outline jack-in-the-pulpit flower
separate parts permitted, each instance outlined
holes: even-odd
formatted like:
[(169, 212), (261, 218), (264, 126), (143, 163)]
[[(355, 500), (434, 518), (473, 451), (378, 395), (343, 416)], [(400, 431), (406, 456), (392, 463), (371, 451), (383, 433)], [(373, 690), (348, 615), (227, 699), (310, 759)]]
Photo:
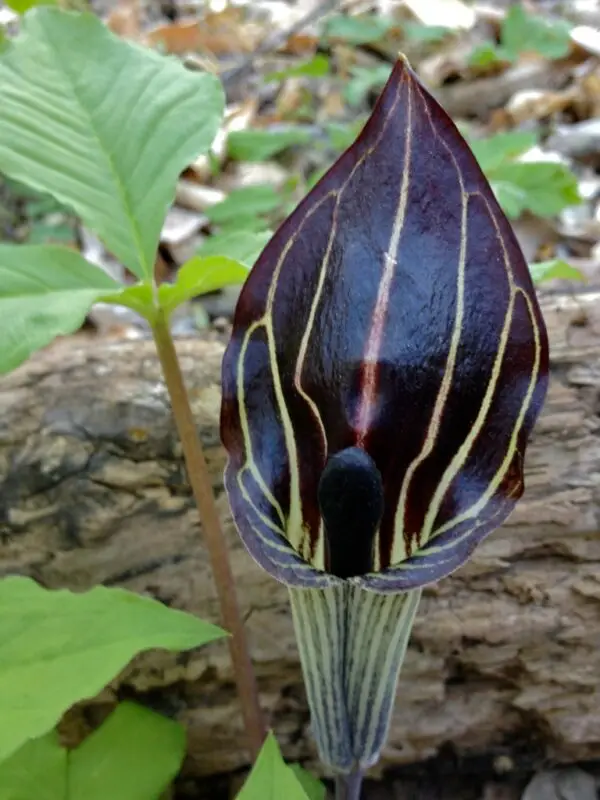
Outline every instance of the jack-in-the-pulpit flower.
[(523, 461), (528, 436), (544, 400), (548, 369), (547, 337), (528, 269), (514, 234), (467, 144), (445, 112), (421, 85), (404, 60), (399, 60), (362, 133), (277, 231), (254, 266), (241, 293), (223, 366), (222, 438), (229, 455), (225, 481), (235, 521), (246, 547), (263, 568), (288, 586), (316, 739), (322, 759), (338, 772), (360, 771), (376, 761), (385, 740), (397, 678), (422, 586), (446, 576), (466, 561), (478, 542), (505, 520), (523, 491)]

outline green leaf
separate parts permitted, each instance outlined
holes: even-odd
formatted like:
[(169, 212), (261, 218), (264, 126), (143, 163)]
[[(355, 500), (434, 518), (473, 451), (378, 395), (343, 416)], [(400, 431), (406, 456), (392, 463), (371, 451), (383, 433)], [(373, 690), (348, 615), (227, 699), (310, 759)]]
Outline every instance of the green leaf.
[(42, 5), (57, 5), (57, 0), (5, 0), (5, 4), (10, 8), (18, 13), (23, 14), (30, 9)]
[(355, 107), (361, 104), (369, 92), (374, 91), (379, 91), (387, 81), (391, 73), (391, 66), (386, 64), (373, 67), (353, 67), (351, 70), (351, 79), (346, 86), (343, 93), (348, 104)]
[(504, 211), (509, 218), (514, 219), (518, 218), (526, 207), (527, 203), (527, 193), (519, 187), (513, 184), (500, 181), (492, 181), (491, 185), (498, 201)]
[[(213, 241), (215, 237), (228, 236), (237, 232), (246, 232), (261, 233), (265, 231), (269, 224), (269, 220), (263, 215), (256, 215), (252, 216), (240, 216), (235, 220), (231, 220), (219, 225), (218, 233), (213, 233), (209, 241)], [(294, 206), (288, 210), (288, 205), (284, 203), (282, 210), (283, 214), (278, 214), (278, 216), (284, 216), (292, 211)]]
[(327, 172), (329, 168), (327, 167), (323, 167), (313, 171), (307, 176), (306, 183), (306, 189), (307, 191), (313, 188), (318, 182)]
[(237, 800), (290, 800), (310, 800), (291, 768), (284, 762), (276, 740), (272, 733), (269, 733), (251, 772), (241, 791), (237, 796)]
[(154, 289), (152, 285), (149, 281), (145, 281), (122, 289), (119, 292), (102, 297), (103, 302), (124, 306), (130, 308), (146, 319), (151, 322), (155, 319), (157, 308), (155, 301)]
[(178, 772), (185, 753), (185, 733), (182, 726), (150, 710), (126, 701), (118, 707), (99, 728), (86, 739), (76, 750), (69, 752), (60, 745), (55, 731), (26, 743), (15, 753), (0, 764), (0, 797), (4, 800), (121, 800), (148, 800), (159, 797)]
[(287, 130), (280, 131), (258, 130), (236, 131), (229, 134), (228, 141), (228, 152), (230, 157), (237, 160), (256, 162), (265, 161), (293, 146), (309, 143), (310, 137), (309, 132), (301, 128), (292, 128)]
[(44, 216), (51, 213), (61, 212), (65, 210), (54, 198), (49, 195), (40, 195), (35, 199), (30, 200), (25, 203), (25, 213), (27, 217)]
[(105, 294), (119, 288), (119, 284), (98, 268), (91, 265), (77, 252), (58, 246), (0, 245), (0, 374), (9, 372), (29, 357), (34, 351), (47, 345), (57, 336), (71, 333), (81, 326), (91, 305)]
[(69, 757), (68, 793), (65, 798), (89, 800), (151, 800), (160, 796), (179, 771), (185, 752), (185, 731), (181, 725), (141, 706), (130, 703), (122, 703), (110, 716), (99, 729), (90, 735)]
[(586, 276), (578, 269), (572, 266), (567, 262), (561, 259), (554, 259), (546, 261), (531, 263), (529, 267), (534, 283), (538, 284), (542, 282), (557, 279), (580, 281), (586, 281)]
[(0, 717), (0, 761), (14, 752), (29, 739), (42, 735), (55, 726), (62, 715), (74, 702), (96, 695), (138, 652), (155, 647), (176, 650), (192, 648), (224, 636), (222, 630), (189, 614), (166, 607), (154, 600), (119, 589), (109, 589), (99, 586), (85, 593), (45, 590), (29, 578), (9, 577), (0, 581)]
[(229, 285), (243, 284), (249, 273), (249, 267), (233, 259), (222, 256), (212, 256), (204, 258), (196, 256), (191, 259), (182, 266), (178, 273), (176, 283), (172, 285), (164, 284), (159, 287), (159, 302), (166, 313), (170, 314), (177, 306), (194, 297), (221, 289)]
[(364, 118), (360, 118), (351, 123), (338, 123), (334, 122), (326, 124), (325, 129), (332, 147), (337, 150), (342, 151), (348, 148), (355, 140), (366, 121)]
[(512, 4), (503, 21), (501, 31), (501, 40), (503, 48), (514, 57), (526, 52), (536, 52), (550, 59), (562, 58), (570, 52), (570, 25), (562, 20), (551, 20), (535, 14), (528, 14), (520, 4)]
[(208, 208), (205, 213), (210, 221), (216, 224), (236, 223), (241, 219), (267, 213), (274, 210), (282, 204), (282, 197), (269, 185), (255, 185), (233, 190), (226, 199)]
[(328, 40), (337, 39), (355, 45), (371, 43), (378, 41), (393, 27), (393, 21), (380, 16), (368, 15), (350, 16), (343, 14), (339, 14), (329, 17), (323, 29), (323, 37)]
[(234, 230), (230, 231), (224, 231), (219, 234), (209, 237), (204, 241), (196, 254), (204, 258), (210, 256), (226, 256), (245, 265), (252, 266), (272, 236), (271, 231), (265, 230), (261, 231), (245, 230)]
[(67, 766), (68, 752), (60, 746), (57, 733), (52, 731), (45, 735), (27, 742), (15, 753), (0, 763), (0, 797), (4, 800), (67, 800)]
[(513, 60), (512, 54), (510, 54), (503, 48), (491, 42), (485, 42), (480, 45), (474, 47), (469, 56), (468, 61), (469, 66), (476, 67), (484, 69), (504, 62)]
[[(488, 178), (506, 212), (514, 218), (524, 211), (530, 211), (534, 214), (543, 217), (553, 216), (569, 205), (574, 205), (580, 202), (576, 176), (562, 164), (550, 162), (515, 162), (501, 165), (498, 169), (488, 173)], [(506, 207), (501, 198), (511, 194), (510, 207)]]
[(93, 14), (70, 13), (41, 7), (25, 16), (21, 33), (0, 57), (0, 171), (49, 193), (74, 209), (88, 227), (96, 231), (109, 250), (140, 278), (151, 276), (161, 228), (179, 173), (201, 152), (208, 149), (220, 123), (223, 107), (223, 92), (217, 77), (185, 69), (179, 62), (115, 37)]
[(326, 789), (323, 783), (306, 770), (300, 764), (291, 764), (290, 768), (301, 785), (309, 800), (326, 800)]
[(469, 139), (470, 146), (484, 172), (490, 181), (500, 203), (507, 214), (514, 219), (527, 210), (539, 216), (552, 216), (567, 206), (580, 202), (576, 176), (565, 166), (559, 163), (544, 161), (518, 161), (514, 159), (537, 144), (537, 136), (533, 133), (512, 131), (481, 139)]
[(416, 42), (431, 43), (438, 43), (453, 33), (452, 29), (442, 26), (437, 26), (427, 25), (415, 22), (405, 22), (402, 27), (403, 33), (408, 39)]
[(269, 73), (265, 76), (265, 80), (270, 81), (277, 81), (293, 77), (323, 77), (329, 73), (330, 69), (330, 64), (329, 59), (325, 55), (318, 53), (313, 58), (282, 70)]
[(27, 237), (27, 244), (33, 245), (54, 244), (75, 245), (76, 241), (76, 234), (73, 226), (65, 222), (57, 222), (56, 223), (34, 222)]
[(469, 139), (469, 144), (482, 169), (486, 173), (499, 167), (506, 161), (511, 161), (537, 144), (537, 137), (535, 133), (519, 131), (510, 131), (479, 139)]

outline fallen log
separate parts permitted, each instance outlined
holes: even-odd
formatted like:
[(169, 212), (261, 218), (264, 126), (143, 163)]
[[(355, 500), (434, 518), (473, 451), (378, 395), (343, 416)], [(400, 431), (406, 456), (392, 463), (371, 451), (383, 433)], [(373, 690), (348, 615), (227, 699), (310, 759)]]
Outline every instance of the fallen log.
[[(525, 496), (510, 520), (481, 546), (469, 564), (425, 593), (398, 689), (398, 700), (382, 765), (405, 764), (429, 758), (450, 744), (459, 756), (495, 752), (511, 755), (516, 748), (531, 744), (548, 759), (567, 761), (600, 757), (600, 564), (599, 483), (600, 294), (583, 290), (575, 294), (545, 294), (543, 305), (551, 336), (552, 379), (548, 400), (528, 452)], [(150, 593), (166, 603), (218, 621), (218, 610), (197, 514), (193, 506), (152, 342), (103, 341), (77, 336), (54, 345), (0, 382), (0, 574), (28, 574), (46, 586), (79, 589), (102, 583)], [(208, 340), (180, 340), (178, 347), (225, 527), (257, 672), (263, 706), (288, 758), (310, 760), (315, 757), (286, 591), (253, 564), (234, 532), (221, 481), (225, 458), (218, 436), (219, 379), (222, 345), (215, 336)], [(155, 652), (141, 656), (97, 699), (79, 705), (65, 720), (65, 736), (74, 741), (99, 721), (119, 698), (134, 697), (182, 720), (189, 730), (189, 755), (185, 771), (190, 777), (232, 770), (246, 763), (241, 724), (226, 648), (219, 643), (182, 656)]]

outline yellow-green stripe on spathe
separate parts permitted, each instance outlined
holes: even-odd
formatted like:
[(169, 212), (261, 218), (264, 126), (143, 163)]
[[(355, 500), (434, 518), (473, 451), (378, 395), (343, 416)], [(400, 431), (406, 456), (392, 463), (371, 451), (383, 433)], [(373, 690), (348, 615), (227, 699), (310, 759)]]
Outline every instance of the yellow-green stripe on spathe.
[[(465, 440), (444, 472), (429, 504), (422, 529), (418, 537), (423, 544), (464, 521), (474, 517), (481, 513), (499, 486), (516, 452), (518, 436), (533, 397), (539, 374), (541, 358), (541, 339), (531, 299), (523, 289), (516, 285), (509, 256), (496, 217), (486, 197), (477, 192), (467, 193), (467, 197), (477, 196), (485, 203), (503, 253), (503, 258), (509, 286), (509, 296), (504, 326), (501, 332), (498, 350), (493, 364), (492, 371), (477, 417)], [(518, 294), (524, 298), (534, 334), (534, 361), (528, 387), (513, 429), (505, 457), (481, 498), (463, 513), (448, 521), (432, 533), (432, 528), (446, 493), (466, 462), (471, 450), (485, 423), (497, 388), (513, 320), (515, 302)], [(396, 566), (406, 559), (403, 531), (406, 493), (401, 498), (397, 509), (394, 541), (391, 564)], [(419, 555), (437, 553), (445, 549), (434, 546), (419, 548)], [(457, 541), (448, 543), (445, 547), (452, 548)], [(431, 441), (427, 454), (434, 448)], [(458, 330), (457, 345), (461, 338)], [(467, 237), (464, 230), (465, 246)], [(435, 433), (439, 430), (439, 421)]]
[[(459, 544), (473, 535), (476, 529), (490, 520), (476, 521), (478, 517), (492, 498), (504, 477), (509, 466), (517, 450), (517, 439), (536, 387), (541, 353), (539, 348), (536, 356), (535, 365), (525, 398), (521, 406), (517, 421), (514, 427), (506, 454), (499, 468), (487, 488), (478, 501), (461, 514), (449, 520), (434, 531), (429, 538), (431, 544), (421, 548), (414, 555), (421, 557), (430, 556), (436, 556), (436, 568), (444, 564), (444, 558), (437, 558), (446, 551), (451, 551)], [(388, 582), (393, 586), (395, 581), (394, 572), (401, 570), (421, 571), (431, 569), (431, 564), (412, 560), (395, 563), (390, 567), (388, 576), (385, 571), (378, 574), (379, 579)], [(475, 524), (466, 530), (462, 534), (443, 545), (435, 545), (436, 540), (439, 535), (468, 520), (473, 520)], [(533, 306), (527, 294), (523, 290), (517, 289), (526, 300), (533, 321), (534, 319)], [(539, 329), (535, 328), (537, 335), (539, 339)], [(452, 561), (450, 556), (446, 561)]]
[(446, 491), (466, 461), (473, 445), (483, 426), (490, 410), (499, 379), (502, 363), (506, 348), (517, 295), (524, 298), (534, 334), (534, 359), (527, 391), (521, 404), (503, 461), (480, 499), (464, 512), (435, 530), (432, 537), (435, 537), (464, 521), (477, 516), (483, 510), (498, 488), (516, 452), (519, 434), (532, 401), (539, 375), (541, 360), (541, 339), (532, 302), (527, 293), (515, 284), (507, 252), (496, 219), (488, 205), (488, 209), (494, 223), (503, 251), (509, 277), (510, 291), (509, 310), (506, 315), (507, 319), (502, 333), (499, 351), (493, 366), (492, 377), (488, 386), (478, 415), (470, 432), (443, 475), (429, 506), (425, 520), (423, 534), (428, 539)]
[[(461, 218), (460, 241), (457, 270), (457, 289), (455, 314), (449, 349), (442, 378), (422, 448), (420, 452), (408, 467), (402, 484), (395, 516), (391, 563), (397, 563), (407, 558), (404, 529), (407, 499), (412, 479), (419, 465), (425, 461), (432, 452), (439, 433), (443, 413), (452, 385), (464, 318), (465, 275), (468, 234), (468, 195), (465, 189), (463, 176), (455, 156), (451, 149), (437, 133), (425, 98), (423, 103), (433, 135), (442, 145), (447, 152), (456, 170), (457, 178), (461, 194)], [(380, 549), (376, 544), (376, 551), (379, 556)], [(426, 529), (420, 535), (426, 537)], [(423, 543), (427, 540), (420, 538)]]
[[(459, 536), (446, 546), (434, 545), (435, 538), (432, 538), (432, 544), (415, 554), (420, 558), (435, 554), (435, 568), (436, 572), (445, 565), (454, 562), (451, 554), (445, 558), (437, 556), (442, 553), (451, 551), (453, 547), (476, 534), (477, 529), (487, 524), (492, 524), (504, 514), (504, 508), (499, 508), (489, 517), (484, 520), (474, 518), (474, 523)], [(397, 593), (398, 574), (405, 571), (418, 572), (431, 572), (432, 564), (426, 560), (421, 561), (412, 559), (396, 565), (380, 573), (372, 573), (366, 577), (376, 577), (379, 584), (378, 590), (384, 593)], [(431, 578), (423, 583), (423, 586), (436, 580)], [(513, 495), (512, 490), (508, 495), (510, 499)], [(389, 589), (383, 587), (387, 582)]]

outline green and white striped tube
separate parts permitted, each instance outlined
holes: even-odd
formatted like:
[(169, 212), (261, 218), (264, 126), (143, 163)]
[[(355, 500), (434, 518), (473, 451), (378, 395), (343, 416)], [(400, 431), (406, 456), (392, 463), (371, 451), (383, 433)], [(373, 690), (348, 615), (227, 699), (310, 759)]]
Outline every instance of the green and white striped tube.
[(348, 581), (341, 585), (320, 589), (290, 588), (291, 607), (311, 714), (313, 732), (322, 762), (338, 773), (347, 774), (363, 771), (377, 762), (388, 732), (398, 678), (421, 593), (421, 589), (399, 594), (384, 594), (365, 590)]

